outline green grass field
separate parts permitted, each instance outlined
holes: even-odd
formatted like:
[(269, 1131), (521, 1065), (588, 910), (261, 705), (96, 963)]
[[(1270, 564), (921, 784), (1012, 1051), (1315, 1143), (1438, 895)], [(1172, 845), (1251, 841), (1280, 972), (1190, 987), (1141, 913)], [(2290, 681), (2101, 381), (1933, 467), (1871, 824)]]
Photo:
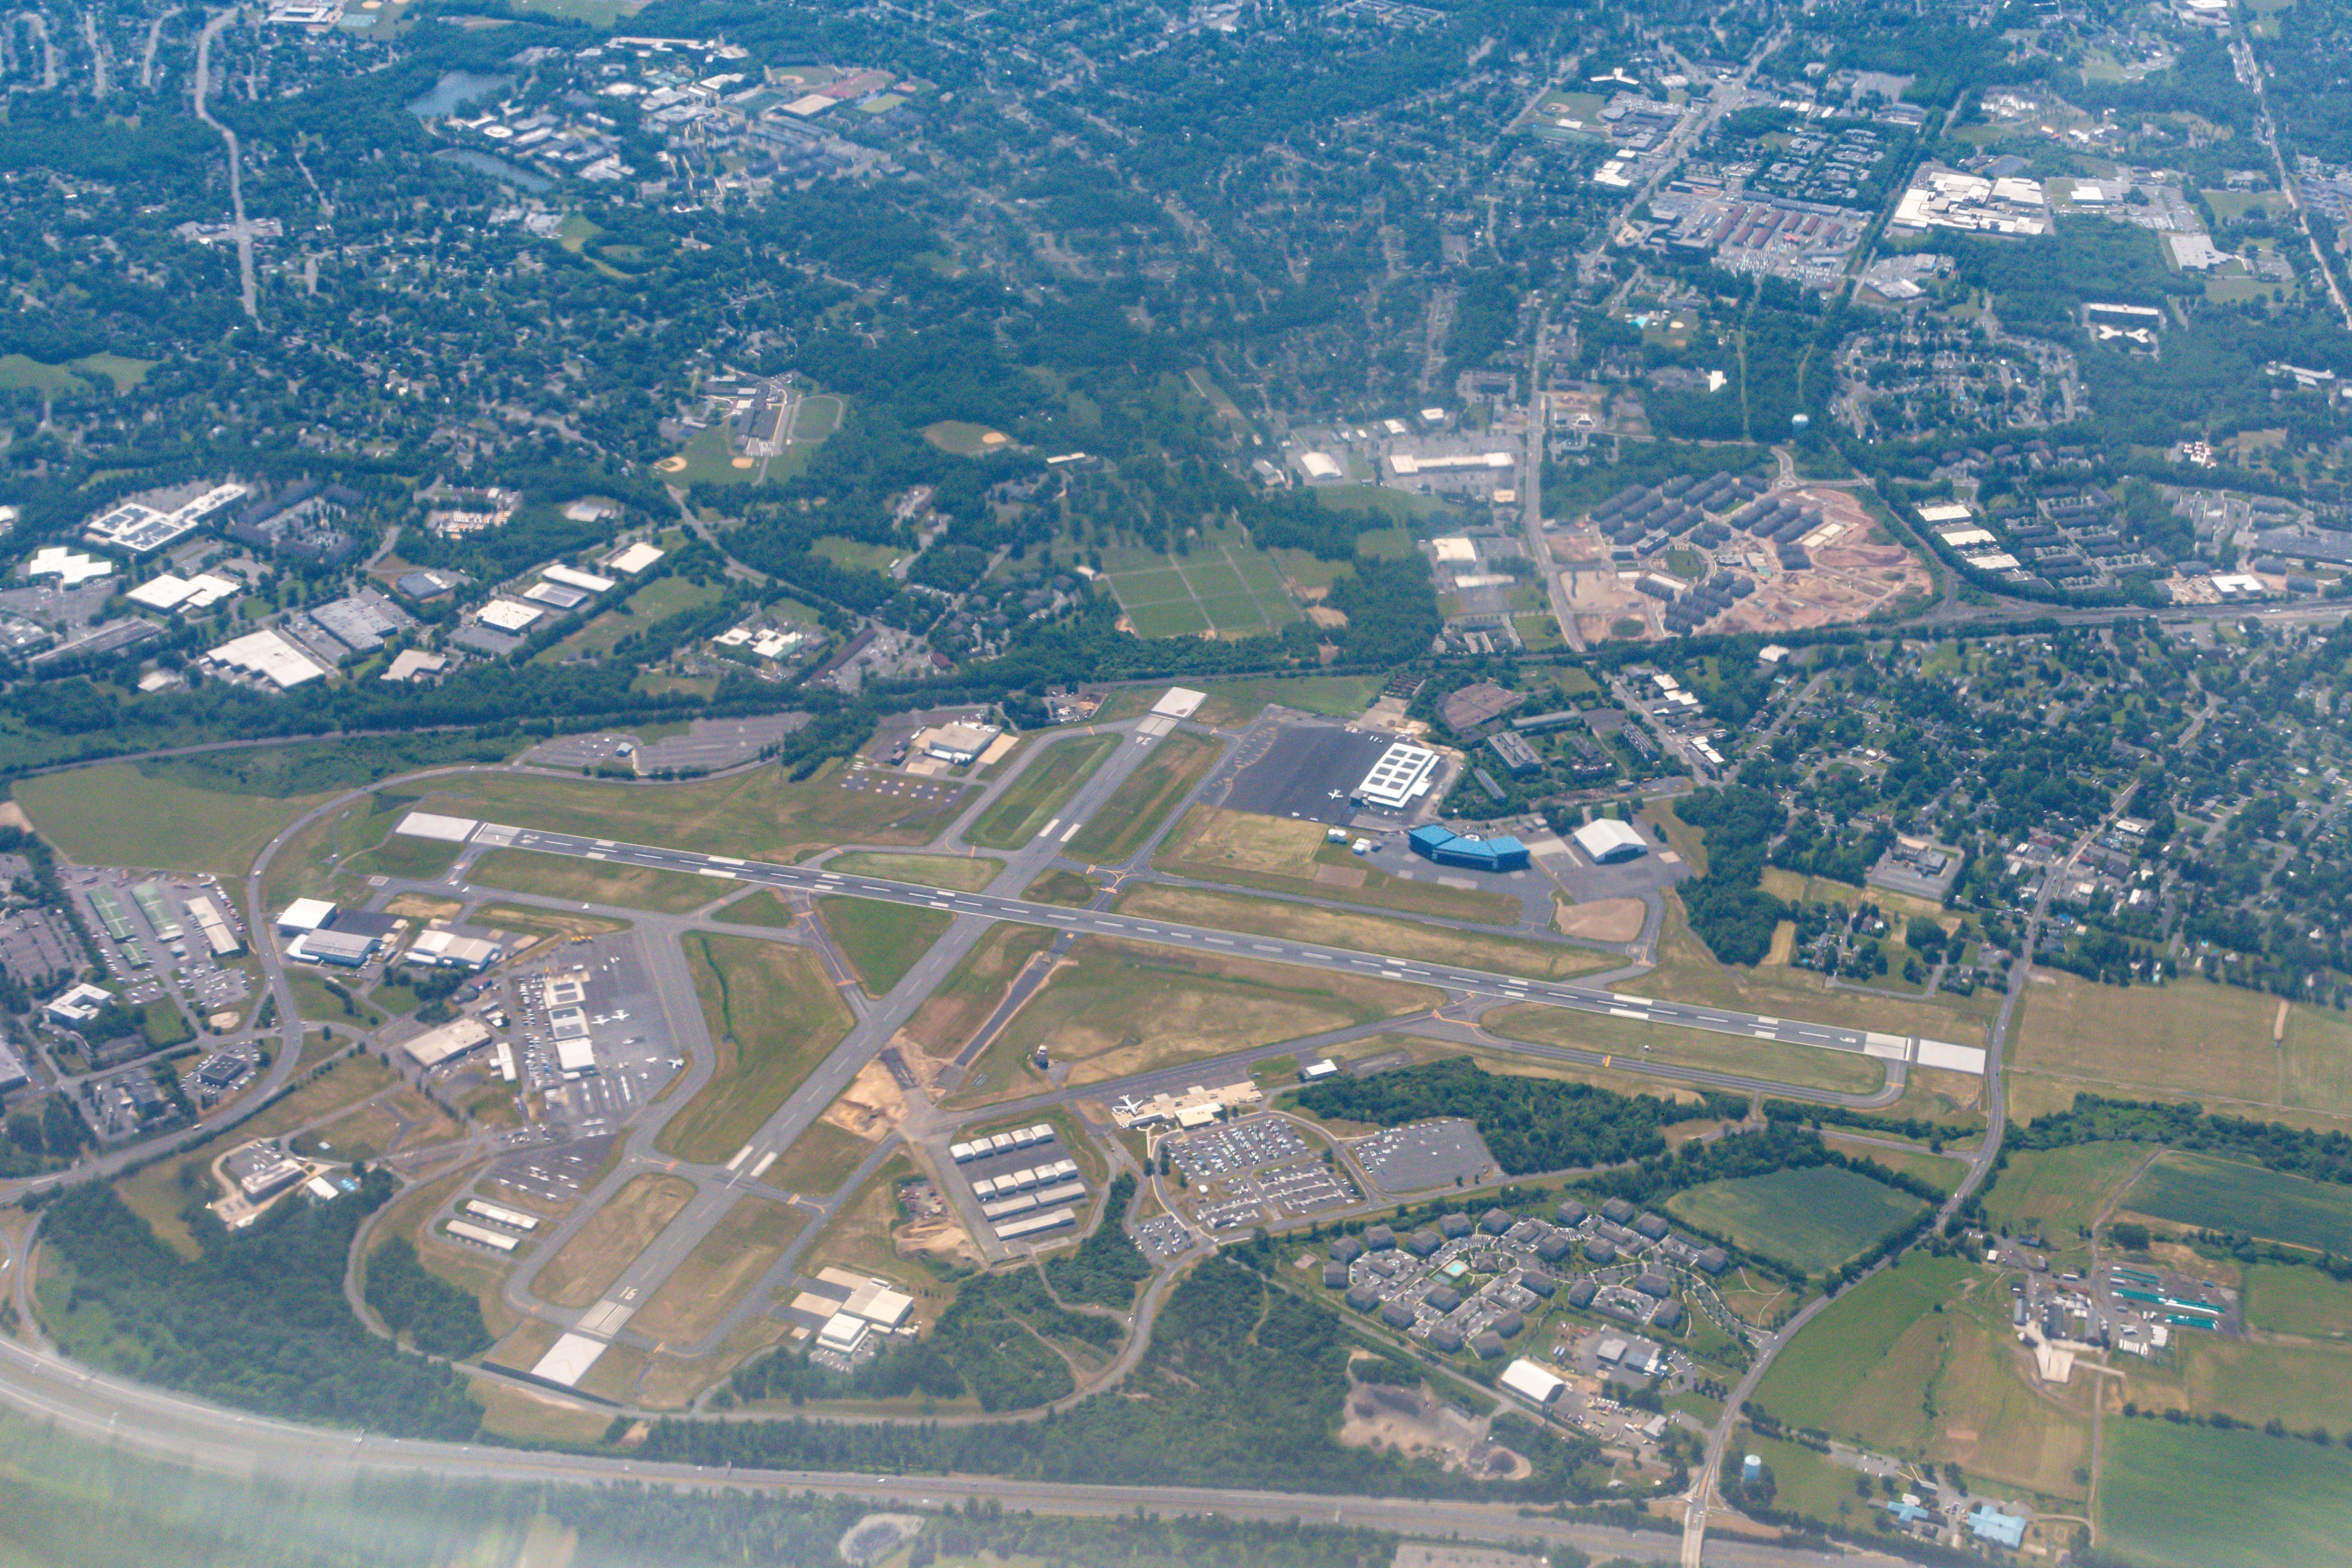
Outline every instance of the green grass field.
[(922, 435), (931, 445), (956, 456), (977, 458), (992, 450), (1008, 449), (1009, 442), (990, 443), (985, 438), (992, 434), (1001, 434), (989, 426), (959, 420), (943, 420), (923, 428)]
[(1965, 1260), (1915, 1254), (1858, 1285), (1813, 1320), (1785, 1347), (1756, 1390), (1756, 1403), (1784, 1424), (1845, 1436), (1863, 1432), (1893, 1448), (1913, 1446), (1926, 1435), (1917, 1391), (1938, 1361), (1935, 1333), (1916, 1331), (1974, 1270)]
[(847, 851), (826, 861), (825, 869), (847, 875), (859, 875), (929, 887), (970, 891), (984, 888), (1004, 869), (1001, 861), (983, 857), (866, 851)]
[(108, 353), (78, 358), (57, 365), (47, 364), (19, 353), (0, 356), (0, 390), (29, 390), (51, 396), (71, 395), (90, 390), (96, 378), (106, 379), (117, 393), (140, 384), (155, 362), (137, 360)]
[(549, 898), (682, 914), (718, 900), (737, 885), (721, 879), (677, 872), (555, 856), (515, 848), (491, 849), (474, 863), (467, 874), (472, 883)]
[(870, 993), (878, 996), (898, 984), (956, 920), (944, 910), (913, 910), (905, 905), (877, 903), (871, 899), (818, 899), (816, 908), (833, 939)]
[(215, 873), (226, 879), (242, 879), (261, 849), (286, 826), (331, 795), (325, 793), (273, 798), (194, 787), (168, 777), (151, 777), (134, 763), (112, 763), (18, 781), (11, 792), (41, 835), (75, 863)]
[(2134, 1184), (2124, 1203), (2134, 1211), (2187, 1226), (2252, 1235), (2295, 1246), (2342, 1254), (2352, 1251), (2352, 1191), (2250, 1165), (2168, 1151)]
[(1748, 1249), (1789, 1261), (1813, 1272), (1826, 1272), (1859, 1254), (1890, 1230), (1918, 1214), (1923, 1206), (1917, 1199), (1849, 1171), (1832, 1165), (1707, 1184), (1675, 1195), (1667, 1205), (1671, 1212), (1696, 1226), (1727, 1237)]
[(2045, 1151), (2029, 1151), (2010, 1154), (2008, 1163), (1985, 1196), (1986, 1216), (1995, 1226), (2019, 1235), (2040, 1234), (2058, 1247), (2074, 1246), (2078, 1233), (2116, 1196), (2147, 1150), (2126, 1143), (2095, 1143)]
[(678, 469), (656, 469), (683, 486), (703, 481), (723, 484), (748, 484), (756, 479), (758, 472), (756, 460), (739, 468), (732, 454), (728, 430), (723, 423), (700, 430), (676, 456), (684, 462)]
[(992, 849), (1012, 850), (1024, 847), (1121, 742), (1119, 735), (1108, 734), (1068, 740), (1052, 744), (1032, 758), (1019, 777), (966, 829), (963, 837), (970, 843)]
[(1214, 633), (1223, 637), (1270, 633), (1299, 617), (1274, 560), (1236, 531), (1221, 529), (1204, 534), (1188, 555), (1170, 556), (1131, 546), (1103, 551), (1106, 578), (1139, 636), (1152, 637)]
[(2242, 1431), (2222, 1431), (2150, 1419), (2115, 1420), (2106, 1422), (2098, 1513), (2101, 1545), (2118, 1559), (2156, 1568), (2275, 1568), (2279, 1564), (2342, 1562), (2347, 1521), (2352, 1521), (2352, 1451)]
[(795, 784), (779, 769), (764, 768), (720, 778), (646, 786), (514, 774), (485, 774), (448, 783), (420, 803), (422, 809), (563, 832), (783, 861), (845, 842), (915, 844), (929, 838), (961, 807), (961, 792), (937, 800), (845, 788), (837, 763)]
[(683, 576), (661, 577), (629, 597), (626, 615), (608, 611), (535, 657), (534, 663), (556, 664), (581, 654), (606, 657), (624, 637), (677, 613), (715, 603), (723, 596), (724, 590), (716, 584), (698, 585)]
[(2352, 1284), (2339, 1283), (2315, 1268), (2264, 1263), (2247, 1269), (2243, 1283), (2244, 1311), (2249, 1326), (2263, 1331), (2330, 1340), (2352, 1340)]
[(867, 572), (879, 575), (887, 574), (891, 567), (908, 554), (904, 549), (893, 545), (870, 543), (839, 535), (822, 535), (813, 542), (810, 552), (845, 570)]
[(1065, 847), (1066, 856), (1092, 865), (1120, 862), (1141, 849), (1171, 811), (1208, 771), (1223, 750), (1218, 744), (1180, 731), (1162, 739), (1148, 760), (1119, 785)]
[(1206, 685), (1207, 699), (1194, 717), (1201, 722), (1214, 725), (1242, 725), (1255, 719), (1266, 706), (1275, 705), (1332, 718), (1358, 719), (1378, 695), (1384, 681), (1377, 675), (1336, 677), (1275, 678)]
[(770, 942), (688, 932), (683, 944), (719, 1060), (707, 1086), (672, 1117), (656, 1140), (658, 1149), (683, 1159), (717, 1163), (730, 1158), (802, 1082), (850, 1028), (852, 1016), (814, 959), (806, 952)]

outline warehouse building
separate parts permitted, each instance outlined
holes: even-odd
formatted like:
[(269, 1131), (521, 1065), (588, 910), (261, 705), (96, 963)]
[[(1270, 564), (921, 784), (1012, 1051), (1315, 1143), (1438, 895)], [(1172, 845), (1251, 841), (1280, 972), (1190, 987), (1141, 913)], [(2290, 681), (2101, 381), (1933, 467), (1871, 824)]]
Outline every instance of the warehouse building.
[(1390, 747), (1376, 762), (1354, 792), (1355, 798), (1361, 803), (1393, 810), (1402, 810), (1431, 790), (1440, 758), (1435, 752), (1401, 740)]
[(1459, 835), (1435, 823), (1415, 828), (1407, 837), (1412, 852), (1441, 866), (1488, 872), (1502, 872), (1526, 868), (1530, 861), (1528, 847), (1515, 837), (1506, 836), (1486, 838)]
[(1648, 852), (1648, 845), (1633, 825), (1612, 818), (1600, 818), (1577, 829), (1570, 836), (1575, 844), (1597, 865), (1617, 864), (1641, 858)]

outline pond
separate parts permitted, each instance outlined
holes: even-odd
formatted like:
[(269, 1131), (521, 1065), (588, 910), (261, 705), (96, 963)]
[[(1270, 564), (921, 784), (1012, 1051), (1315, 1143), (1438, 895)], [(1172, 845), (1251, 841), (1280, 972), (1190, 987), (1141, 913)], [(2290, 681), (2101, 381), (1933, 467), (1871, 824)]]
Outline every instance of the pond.
[(551, 188), (552, 182), (502, 159), (476, 150), (444, 150), (436, 153), (436, 157), (456, 163), (526, 191), (536, 194)]
[(451, 72), (441, 77), (431, 91), (409, 102), (405, 107), (409, 112), (422, 120), (431, 120), (449, 115), (467, 104), (478, 100), (511, 85), (511, 78), (481, 76), (465, 72)]

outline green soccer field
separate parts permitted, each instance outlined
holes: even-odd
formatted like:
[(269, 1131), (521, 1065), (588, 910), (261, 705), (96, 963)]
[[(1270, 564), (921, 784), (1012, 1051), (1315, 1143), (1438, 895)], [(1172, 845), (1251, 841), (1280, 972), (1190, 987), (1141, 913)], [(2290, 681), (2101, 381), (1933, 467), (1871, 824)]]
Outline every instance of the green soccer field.
[(1120, 605), (1139, 635), (1148, 637), (1213, 634), (1222, 637), (1242, 637), (1276, 632), (1299, 616), (1271, 558), (1237, 532), (1220, 531), (1206, 535), (1188, 555), (1171, 556), (1128, 546), (1102, 552), (1105, 574)]

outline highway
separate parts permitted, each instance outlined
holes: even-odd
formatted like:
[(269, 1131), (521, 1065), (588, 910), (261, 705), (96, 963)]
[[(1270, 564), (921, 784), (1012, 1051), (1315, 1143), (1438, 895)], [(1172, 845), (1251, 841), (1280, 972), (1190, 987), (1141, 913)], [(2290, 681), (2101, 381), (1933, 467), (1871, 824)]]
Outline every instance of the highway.
[[(205, 1473), (320, 1488), (401, 1476), (452, 1482), (569, 1485), (661, 1484), (698, 1490), (819, 1491), (898, 1508), (959, 1506), (969, 1497), (1011, 1508), (1080, 1517), (1132, 1513), (1139, 1506), (1162, 1513), (1360, 1526), (1406, 1534), (1498, 1542), (1543, 1541), (1574, 1545), (1591, 1553), (1664, 1562), (1674, 1556), (1675, 1537), (1554, 1521), (1511, 1505), (1293, 1494), (1242, 1489), (1084, 1485), (1047, 1480), (724, 1469), (476, 1445), (398, 1439), (363, 1433), (331, 1432), (221, 1408), (79, 1367), (49, 1346), (0, 1337), (0, 1403), (72, 1437)], [(1801, 1568), (1828, 1557), (1717, 1539), (1710, 1559), (1739, 1568)], [(29, 1324), (29, 1291), (0, 1240), (0, 1276)]]
[[(602, 861), (824, 896), (856, 896), (992, 921), (1010, 921), (1092, 936), (1165, 944), (1440, 988), (1464, 999), (1538, 1004), (1592, 1015), (1877, 1058), (1965, 1069), (1965, 1057), (1945, 1057), (1906, 1037), (1690, 1004), (1656, 1000), (1591, 986), (1524, 978), (1460, 966), (1409, 960), (1333, 946), (1244, 934), (1093, 909), (1070, 908), (989, 892), (950, 891), (871, 877), (565, 834), (486, 825), (476, 831), (473, 843)], [(1926, 1042), (1948, 1052), (1980, 1049)]]

